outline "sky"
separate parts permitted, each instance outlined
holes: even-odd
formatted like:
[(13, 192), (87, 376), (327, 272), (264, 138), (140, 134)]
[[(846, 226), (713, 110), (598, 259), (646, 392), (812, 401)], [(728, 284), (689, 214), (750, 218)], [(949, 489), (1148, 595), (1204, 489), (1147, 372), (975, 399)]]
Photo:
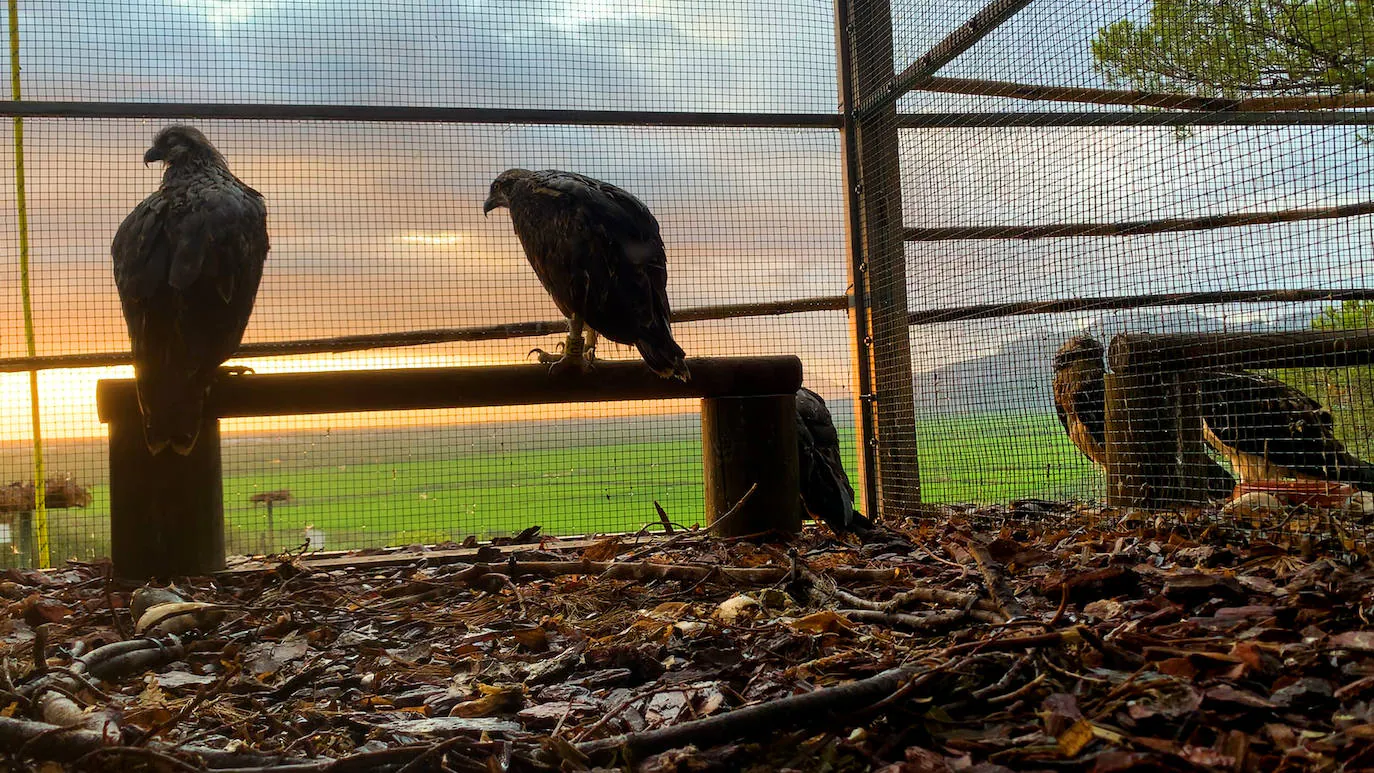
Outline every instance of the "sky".
[[(480, 215), (488, 182), (507, 166), (571, 169), (614, 182), (644, 199), (660, 219), (668, 248), (673, 307), (839, 295), (846, 292), (844, 195), (839, 135), (830, 130), (743, 130), (201, 121), (236, 173), (267, 196), (272, 249), (247, 341), (262, 341), (557, 318), (526, 263), (504, 212)], [(832, 4), (815, 0), (719, 1), (352, 2), (341, 0), (20, 0), (24, 97), (43, 100), (293, 103), (828, 113), (837, 109)], [(985, 225), (1128, 220), (1346, 203), (1370, 198), (1371, 157), (1350, 128), (1204, 129), (1183, 140), (1168, 129), (987, 129), (911, 131), (901, 137), (906, 225)], [(1361, 285), (1370, 263), (1370, 217), (1347, 221), (1135, 238), (909, 244), (908, 300), (914, 308), (1125, 293)], [(24, 128), (39, 353), (115, 351), (128, 346), (109, 269), (108, 243), (122, 217), (158, 184), (159, 172), (140, 159), (161, 121), (30, 119)], [(1042, 84), (1104, 86), (1092, 69), (1087, 44), (1100, 26), (1147, 10), (1144, 0), (1041, 0), (940, 73)], [(808, 384), (829, 396), (847, 391), (851, 369), (845, 314), (831, 313), (677, 326), (689, 355), (797, 352), (804, 359)], [(254, 361), (259, 371), (508, 362), (551, 340), (522, 339), (359, 355)], [(922, 371), (999, 350), (1014, 335), (1058, 335), (1083, 319), (1029, 319), (1004, 328), (942, 325), (912, 330), (915, 366)], [(44, 373), (45, 433), (94, 435), (93, 381), (128, 370)], [(962, 1), (894, 3), (898, 70), (984, 4)], [(920, 93), (901, 102), (908, 111), (1037, 110), (1047, 106), (998, 99)], [(0, 274), (0, 358), (23, 355), (17, 270)], [(26, 376), (0, 376), (0, 440), (27, 436)], [(17, 265), (13, 183), (0, 192), (0, 264)], [(11, 134), (4, 128), (0, 167), (12, 171)]]

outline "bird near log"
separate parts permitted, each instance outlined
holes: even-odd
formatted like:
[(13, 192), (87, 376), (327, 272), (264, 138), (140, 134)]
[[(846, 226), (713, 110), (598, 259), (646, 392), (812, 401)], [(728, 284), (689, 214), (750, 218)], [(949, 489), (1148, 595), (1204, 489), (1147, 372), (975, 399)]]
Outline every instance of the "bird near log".
[(1347, 483), (1364, 491), (1374, 491), (1374, 466), (1350, 453), (1335, 435), (1331, 413), (1318, 402), (1295, 387), (1271, 377), (1250, 372), (1205, 369), (1198, 372), (1199, 402), (1204, 424), (1204, 437), (1210, 445), (1227, 458), (1243, 483), (1287, 478)]
[(492, 182), (483, 212), (500, 207), (509, 208), (514, 230), (535, 273), (570, 325), (561, 357), (535, 348), (553, 374), (573, 368), (583, 373), (592, 369), (598, 335), (637, 348), (647, 365), (662, 378), (690, 379), (683, 349), (675, 341), (670, 328), (666, 256), (658, 222), (644, 203), (619, 187), (580, 174), (556, 170), (531, 171), (517, 168), (504, 171)]
[[(1058, 418), (1072, 443), (1098, 467), (1105, 470), (1106, 465), (1105, 418), (1105, 376), (1104, 349), (1101, 343), (1090, 336), (1080, 335), (1070, 339), (1059, 348), (1053, 359), (1053, 400)], [(1197, 455), (1203, 467), (1198, 472), (1202, 489), (1210, 500), (1224, 499), (1234, 490), (1235, 478), (1204, 452)]]
[(161, 186), (135, 207), (119, 226), (112, 243), (113, 272), (132, 347), (136, 384), (147, 446), (154, 455), (168, 447), (182, 456), (193, 451), (201, 425), (206, 395), (219, 374), (236, 371), (220, 367), (237, 350), (249, 322), (269, 246), (264, 197), (232, 174), (223, 156), (201, 131), (189, 126), (175, 125), (161, 129), (144, 155), (144, 163), (164, 162)]
[(855, 495), (841, 460), (838, 434), (824, 399), (803, 386), (796, 394), (796, 420), (799, 468), (799, 484), (803, 506), (810, 516), (827, 524), (837, 536), (852, 532), (864, 532), (872, 527), (872, 522), (854, 509)]

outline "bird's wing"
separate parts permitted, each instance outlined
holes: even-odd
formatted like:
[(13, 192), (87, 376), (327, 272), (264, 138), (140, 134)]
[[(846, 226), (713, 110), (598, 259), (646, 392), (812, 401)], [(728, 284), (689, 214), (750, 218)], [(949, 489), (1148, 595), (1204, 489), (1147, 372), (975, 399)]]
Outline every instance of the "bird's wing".
[(1071, 441), (1094, 462), (1101, 464), (1105, 463), (1103, 450), (1105, 446), (1105, 388), (1099, 377), (1081, 371), (1078, 367), (1071, 366), (1055, 373), (1053, 390), (1056, 413)]
[(1334, 434), (1331, 414), (1316, 401), (1297, 389), (1276, 379), (1254, 373), (1205, 370), (1199, 380), (1200, 408), (1207, 428), (1228, 456), (1244, 455), (1265, 460), (1270, 464), (1302, 474), (1331, 477), (1337, 474), (1334, 468), (1345, 464), (1348, 454)]
[(117, 230), (111, 248), (116, 286), (122, 301), (127, 304), (151, 298), (166, 282), (172, 254), (172, 250), (163, 227), (163, 220), (167, 207), (167, 201), (158, 191), (146, 198), (127, 215)]
[(178, 208), (178, 217), (168, 225), (174, 239), (168, 282), (172, 287), (184, 291), (203, 277), (212, 280), (223, 301), (229, 302), (235, 294), (244, 262), (266, 252), (267, 242), (265, 205), (255, 191), (229, 181), (217, 179), (188, 192), (184, 205)]
[(854, 521), (854, 492), (840, 459), (838, 435), (823, 399), (804, 387), (798, 391), (796, 399), (799, 465), (801, 493), (808, 511), (823, 520), (838, 532), (846, 531)]

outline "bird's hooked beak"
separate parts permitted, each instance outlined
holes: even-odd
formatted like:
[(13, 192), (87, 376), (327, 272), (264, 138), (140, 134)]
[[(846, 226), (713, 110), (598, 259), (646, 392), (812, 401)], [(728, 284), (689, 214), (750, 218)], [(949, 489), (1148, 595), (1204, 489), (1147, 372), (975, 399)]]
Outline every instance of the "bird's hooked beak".
[(148, 149), (145, 153), (143, 159), (145, 166), (156, 161), (160, 161), (165, 160), (165, 152), (160, 148), (155, 146)]
[(502, 204), (496, 200), (495, 197), (490, 197), (484, 202), (483, 210), (484, 218), (491, 210), (499, 207)]

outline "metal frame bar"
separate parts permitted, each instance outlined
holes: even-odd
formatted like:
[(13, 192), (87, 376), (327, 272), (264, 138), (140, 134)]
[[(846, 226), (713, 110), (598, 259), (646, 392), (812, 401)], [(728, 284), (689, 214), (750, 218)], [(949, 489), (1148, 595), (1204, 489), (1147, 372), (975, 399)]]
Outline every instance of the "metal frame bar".
[(1112, 223), (1071, 223), (1028, 226), (955, 226), (906, 229), (905, 238), (908, 242), (927, 242), (961, 240), (1031, 239), (1069, 237), (1106, 237), (1195, 231), (1254, 225), (1265, 225), (1326, 219), (1339, 219), (1374, 214), (1374, 200), (1352, 204), (1313, 208), (1299, 208), (1273, 211)]
[(948, 35), (869, 98), (861, 103), (859, 109), (861, 116), (869, 116), (893, 104), (904, 95), (916, 88), (950, 62), (966, 51), (1028, 5), (1032, 0), (994, 0), (977, 12), (966, 22)]
[(1082, 87), (1064, 87), (970, 78), (930, 77), (921, 84), (920, 91), (957, 94), (970, 96), (1007, 98), (1034, 101), (1050, 101), (1202, 111), (1235, 111), (1240, 112), (1325, 110), (1374, 107), (1374, 93), (1367, 92), (1310, 96), (1253, 97), (1236, 99), (1221, 97), (1204, 97), (1182, 94)]
[(837, 129), (841, 126), (841, 115), (825, 113), (759, 113), (478, 108), (413, 106), (251, 103), (247, 104), (210, 103), (96, 102), (16, 101), (0, 105), (0, 115), (42, 118), (167, 119), (222, 119), (436, 123), (695, 127)]
[[(233, 359), (349, 352), (374, 349), (408, 347), (467, 341), (495, 340), (560, 334), (567, 331), (567, 320), (530, 321), (481, 326), (356, 335), (247, 344), (240, 347)], [(673, 323), (680, 323), (822, 311), (838, 311), (850, 308), (847, 296), (827, 296), (772, 302), (685, 308), (672, 313)], [(128, 351), (70, 355), (57, 355), (0, 359), (0, 373), (129, 365), (133, 361)]]
[(1321, 126), (1344, 125), (1355, 126), (1374, 125), (1374, 111), (1213, 112), (1203, 113), (1170, 111), (1130, 112), (1045, 111), (1019, 113), (997, 112), (947, 112), (943, 113), (899, 114), (897, 120), (900, 129), (1110, 127), (1248, 126)]
[(915, 311), (909, 314), (908, 321), (913, 326), (979, 319), (990, 319), (1042, 314), (1053, 314), (1101, 310), (1124, 310), (1155, 307), (1197, 305), (1215, 305), (1237, 303), (1309, 303), (1354, 300), (1374, 300), (1374, 289), (1351, 289), (1347, 290), (1285, 290), (1229, 291), (1118, 296), (972, 305)]
[(879, 502), (874, 405), (867, 397), (875, 392), (867, 341), (870, 326), (868, 300), (864, 279), (861, 186), (857, 125), (852, 105), (857, 96), (853, 71), (852, 26), (849, 0), (836, 0), (835, 7), (839, 101), (843, 118), (841, 130), (847, 231), (847, 272), (852, 292), (849, 319), (854, 392), (853, 411), (857, 429), (859, 475), (865, 510), (871, 514), (876, 512)]

